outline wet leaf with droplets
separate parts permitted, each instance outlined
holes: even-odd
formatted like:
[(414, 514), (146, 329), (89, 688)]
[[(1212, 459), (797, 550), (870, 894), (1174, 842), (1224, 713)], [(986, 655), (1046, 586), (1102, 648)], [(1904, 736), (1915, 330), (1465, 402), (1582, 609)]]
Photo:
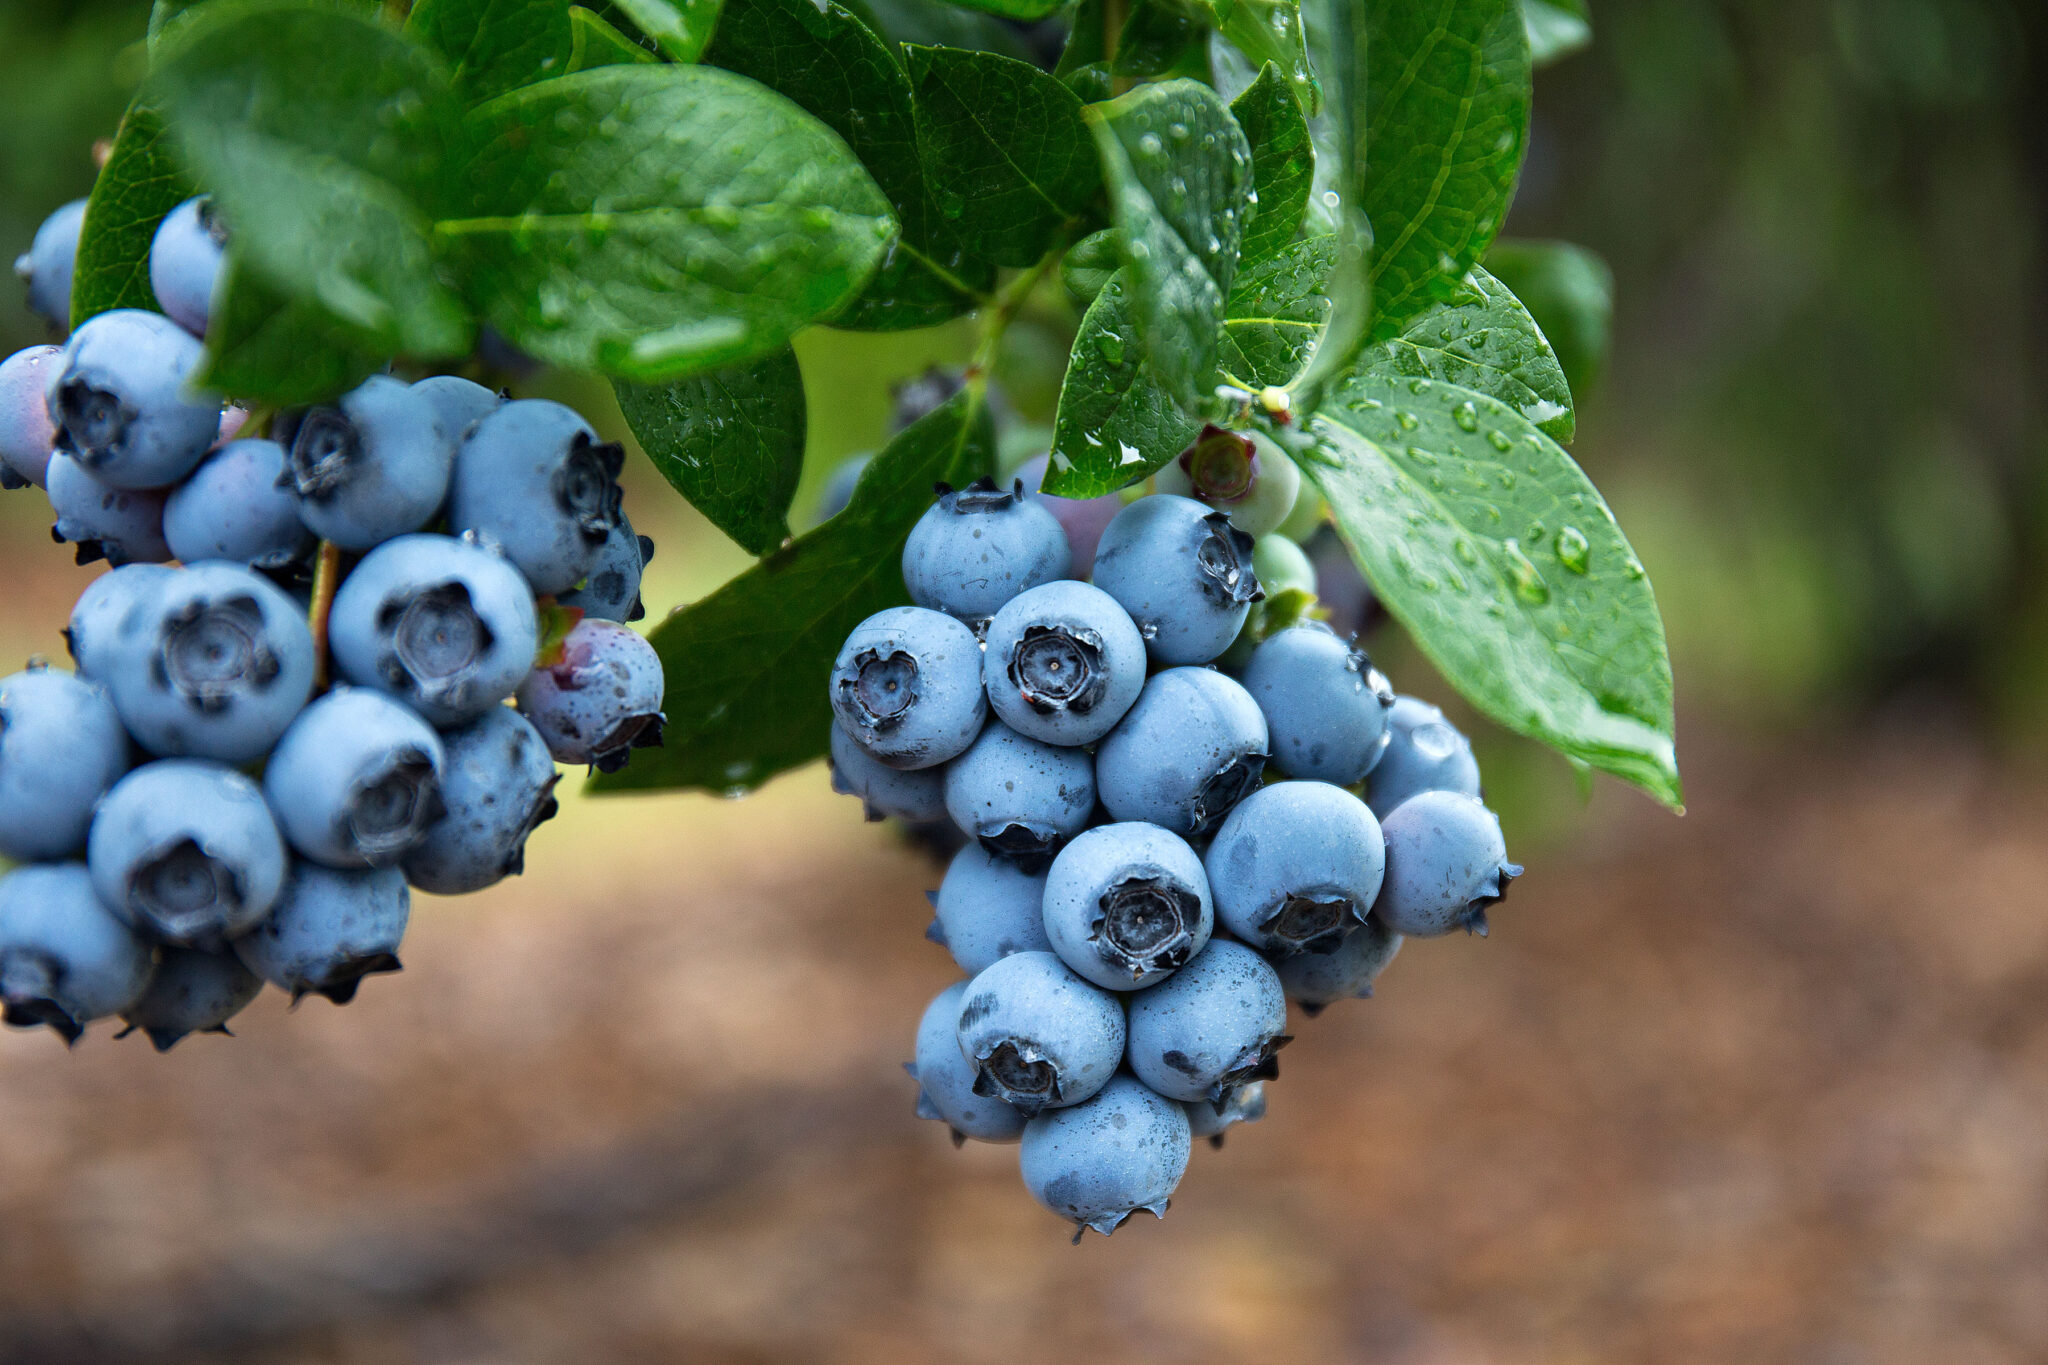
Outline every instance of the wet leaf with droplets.
[(1221, 357), (1223, 369), (1256, 386), (1286, 386), (1302, 371), (1329, 316), (1328, 282), (1336, 252), (1336, 238), (1327, 234), (1292, 244), (1273, 256), (1247, 265), (1236, 278), (1227, 306)]
[(1203, 423), (1184, 409), (1151, 366), (1148, 351), (1133, 342), (1137, 328), (1130, 303), (1128, 273), (1121, 268), (1112, 275), (1091, 304), (1076, 335), (1060, 394), (1052, 444), (1056, 458), (1044, 484), (1046, 492), (1081, 499), (1108, 493), (1142, 477), (1179, 452), (1195, 437)]
[(1559, 360), (1533, 318), (1507, 288), (1483, 268), (1475, 267), (1451, 298), (1428, 307), (1405, 324), (1399, 334), (1375, 346), (1362, 358), (1361, 365), (1379, 372), (1433, 379), (1455, 384), (1502, 400), (1560, 442), (1569, 442), (1575, 434), (1573, 396)]
[(1609, 348), (1613, 282), (1608, 266), (1597, 254), (1573, 243), (1504, 238), (1495, 242), (1486, 255), (1486, 268), (1509, 287), (1528, 310), (1554, 350), (1572, 392), (1583, 398), (1597, 382)]
[(1243, 131), (1251, 151), (1255, 203), (1241, 241), (1241, 261), (1244, 267), (1279, 253), (1293, 242), (1302, 224), (1315, 169), (1315, 159), (1302, 107), (1278, 68), (1269, 62), (1254, 82), (1231, 104), (1231, 111)]
[(418, 0), (407, 19), (406, 33), (447, 60), (457, 96), (466, 104), (475, 104), (536, 81), (568, 74), (575, 47), (575, 32), (570, 10), (557, 0)]

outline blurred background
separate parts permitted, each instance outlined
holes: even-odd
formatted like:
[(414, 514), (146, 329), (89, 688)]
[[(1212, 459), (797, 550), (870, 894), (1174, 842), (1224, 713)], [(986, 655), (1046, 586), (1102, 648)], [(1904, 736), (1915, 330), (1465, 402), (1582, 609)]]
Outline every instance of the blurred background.
[[(2048, 439), (2043, 423), (2048, 6), (2014, 0), (1604, 0), (1592, 48), (1540, 73), (1533, 145), (1510, 233), (1585, 243), (1614, 271), (1613, 361), (1583, 396), (1576, 448), (1652, 571), (1672, 640), (1690, 813), (1679, 819), (1604, 779), (1586, 796), (1559, 760), (1494, 730), (1475, 733), (1515, 854), (1531, 868), (1486, 939), (1411, 943), (1368, 1001), (1300, 1021), (1266, 1121), (1198, 1153), (1171, 1215), (1080, 1246), (1022, 1192), (1009, 1148), (952, 1149), (899, 1072), (921, 1007), (952, 975), (921, 934), (936, 867), (801, 772), (740, 803), (690, 796), (574, 802), (535, 838), (525, 878), (464, 902), (417, 901), (404, 975), (374, 981), (346, 1011), (267, 996), (237, 1021), (238, 1041), (198, 1037), (163, 1058), (101, 1025), (71, 1054), (49, 1033), (0, 1037), (0, 1362), (666, 1362), (1132, 1360), (1451, 1362), (2021, 1362), (2048, 1359)], [(46, 212), (90, 187), (92, 140), (110, 134), (139, 72), (139, 0), (0, 2), (0, 257), (13, 258)], [(883, 438), (890, 381), (964, 354), (960, 332), (812, 338), (799, 347), (814, 401), (806, 508), (834, 462)], [(0, 664), (63, 651), (57, 630), (88, 574), (48, 541), (46, 507), (30, 492), (0, 496)], [(639, 464), (628, 505), (663, 547), (648, 588), (655, 611), (695, 599), (745, 562)], [(1070, 321), (1054, 302), (1016, 331), (1003, 378), (1022, 416), (1046, 419)], [(1401, 689), (1450, 699), (1391, 627), (1370, 642)], [(41, 339), (11, 294), (0, 303), (0, 354)], [(604, 393), (537, 384), (618, 425)]]

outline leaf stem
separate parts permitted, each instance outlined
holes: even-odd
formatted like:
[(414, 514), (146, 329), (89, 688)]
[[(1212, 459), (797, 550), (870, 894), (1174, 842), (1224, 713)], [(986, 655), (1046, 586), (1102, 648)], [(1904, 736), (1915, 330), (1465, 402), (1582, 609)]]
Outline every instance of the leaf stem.
[(341, 576), (341, 547), (323, 539), (318, 548), (308, 621), (315, 647), (316, 669), (316, 688), (325, 689), (330, 677), (328, 637), (329, 618)]

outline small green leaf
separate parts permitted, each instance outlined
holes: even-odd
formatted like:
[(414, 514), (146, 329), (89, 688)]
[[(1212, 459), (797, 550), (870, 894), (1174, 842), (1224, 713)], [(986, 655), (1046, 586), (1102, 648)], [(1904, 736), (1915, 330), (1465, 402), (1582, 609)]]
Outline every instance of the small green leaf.
[(1300, 241), (1242, 270), (1234, 284), (1228, 305), (1222, 345), (1223, 371), (1232, 378), (1253, 388), (1289, 385), (1304, 369), (1329, 317), (1328, 281), (1337, 254), (1336, 239), (1327, 234)]
[(1255, 67), (1273, 64), (1290, 85), (1303, 108), (1312, 116), (1321, 111), (1323, 93), (1310, 60), (1299, 0), (1210, 0), (1211, 5), (1224, 11), (1219, 27), (1224, 37), (1248, 57)]
[(1543, 66), (1580, 50), (1590, 44), (1592, 37), (1590, 15), (1585, 0), (1521, 0), (1523, 19), (1535, 66)]
[(954, 0), (963, 7), (1013, 20), (1034, 21), (1048, 17), (1062, 9), (1068, 0)]
[(121, 308), (158, 309), (149, 278), (148, 260), (155, 233), (163, 217), (197, 191), (178, 165), (159, 114), (138, 100), (125, 114), (108, 158), (93, 187), (81, 233), (72, 285), (72, 322), (74, 326), (99, 313)]
[(1104, 0), (1079, 0), (1071, 16), (1068, 34), (1054, 69), (1055, 76), (1065, 81), (1074, 71), (1086, 66), (1106, 66), (1108, 58)]
[(670, 484), (715, 525), (753, 555), (767, 555), (789, 537), (788, 513), (802, 470), (807, 425), (803, 381), (794, 352), (786, 349), (758, 361), (660, 385), (639, 385), (621, 381), (613, 385), (623, 414), (644, 451)]
[(1110, 277), (1087, 310), (1072, 347), (1056, 414), (1051, 463), (1043, 488), (1056, 496), (1086, 498), (1109, 493), (1145, 476), (1183, 449), (1200, 430), (1203, 422), (1183, 409), (1155, 370), (1137, 332), (1127, 272), (1120, 269)]
[(621, 773), (594, 779), (593, 790), (603, 792), (691, 787), (720, 792), (744, 791), (826, 753), (832, 719), (827, 692), (831, 666), (848, 633), (869, 614), (907, 602), (900, 571), (901, 546), (931, 500), (935, 482), (963, 485), (993, 470), (995, 434), (978, 389), (969, 388), (895, 438), (865, 471), (846, 510), (746, 571), (703, 600), (673, 614), (650, 634), (666, 668), (667, 747), (642, 753)]
[(1144, 87), (1087, 111), (1100, 151), (1129, 281), (1132, 310), (1151, 366), (1182, 406), (1200, 403), (1213, 389), (1226, 304), (1236, 268), (1251, 183), (1251, 152), (1228, 107), (1214, 91), (1193, 81), (1178, 80)]
[(1109, 68), (1113, 76), (1148, 79), (1208, 72), (1208, 16), (1195, 14), (1177, 0), (1135, 0), (1118, 38), (1115, 57)]
[(989, 52), (1026, 61), (1035, 61), (1035, 54), (1014, 28), (996, 16), (956, 6), (943, 0), (846, 0), (846, 6), (890, 43), (892, 56), (900, 62), (905, 59), (904, 47), (912, 45), (953, 48)]
[(1648, 577), (1598, 492), (1562, 449), (1510, 407), (1486, 395), (1429, 380), (1357, 373), (1336, 386), (1328, 402), (1305, 423), (1298, 461), (1330, 504), (1335, 523), (1377, 593), (1443, 675), (1474, 705), (1509, 728), (1641, 786), (1674, 807), (1683, 800), (1675, 757), (1672, 680), (1662, 624)]
[(569, 72), (576, 38), (566, 0), (418, 0), (407, 19), (406, 32), (447, 61), (457, 95), (466, 104), (475, 104), (532, 83)]
[(1026, 266), (1037, 263), (1062, 229), (1084, 211), (1100, 186), (1100, 172), (1079, 99), (1060, 81), (1026, 63), (986, 53), (911, 46), (905, 53), (919, 108), (919, 149), (941, 214), (955, 224), (971, 254), (999, 265)]
[(1250, 148), (1256, 202), (1242, 236), (1241, 259), (1244, 265), (1273, 255), (1293, 241), (1301, 226), (1315, 172), (1315, 157), (1302, 107), (1276, 66), (1268, 62), (1256, 80), (1230, 106)]
[(1487, 268), (1514, 291), (1551, 343), (1574, 393), (1584, 396), (1592, 391), (1605, 364), (1609, 347), (1613, 283), (1611, 271), (1596, 253), (1567, 241), (1496, 240), (1486, 257)]
[(478, 109), (471, 121), (479, 149), (464, 178), (475, 194), (476, 216), (439, 223), (441, 236), (468, 256), (480, 305), (491, 322), (522, 350), (551, 363), (646, 382), (668, 380), (757, 358), (781, 349), (797, 331), (844, 308), (871, 276), (896, 230), (887, 201), (838, 136), (789, 101), (752, 81), (714, 67), (606, 66), (517, 91)]
[(720, 17), (721, 0), (614, 0), (614, 4), (673, 61), (685, 64), (696, 63), (711, 41)]
[(200, 381), (210, 390), (249, 404), (288, 406), (323, 401), (348, 390), (385, 365), (387, 358), (375, 341), (321, 310), (315, 303), (277, 293), (258, 276), (243, 271), (231, 252), (209, 321), (206, 367)]
[(592, 10), (577, 5), (569, 10), (572, 29), (572, 52), (569, 68), (572, 73), (610, 65), (650, 64), (656, 60), (654, 54), (628, 37)]
[(1500, 399), (1562, 444), (1576, 434), (1572, 394), (1559, 360), (1531, 315), (1505, 286), (1481, 267), (1474, 267), (1458, 293), (1412, 318), (1399, 334), (1374, 348), (1365, 368), (1391, 375), (1437, 379)]

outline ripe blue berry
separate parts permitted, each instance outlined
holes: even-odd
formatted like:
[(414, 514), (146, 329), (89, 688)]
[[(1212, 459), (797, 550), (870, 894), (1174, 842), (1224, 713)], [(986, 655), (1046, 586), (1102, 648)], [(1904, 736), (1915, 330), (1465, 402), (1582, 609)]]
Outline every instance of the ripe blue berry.
[(1367, 790), (1368, 803), (1382, 821), (1409, 798), (1426, 791), (1453, 791), (1474, 797), (1480, 796), (1480, 774), (1468, 740), (1445, 719), (1439, 708), (1413, 697), (1398, 697), (1388, 714), (1389, 739), (1386, 751), (1371, 772)]
[(863, 750), (836, 721), (832, 727), (829, 754), (833, 788), (837, 793), (861, 798), (867, 820), (878, 821), (891, 817), (913, 822), (945, 820), (943, 767), (908, 770), (893, 769)]
[(559, 811), (553, 792), (559, 778), (541, 735), (511, 708), (498, 707), (470, 725), (441, 735), (445, 751), (439, 792), (446, 811), (401, 860), (407, 879), (415, 888), (441, 895), (469, 894), (523, 871), (525, 845), (532, 831)]
[(976, 1069), (963, 1057), (957, 1038), (956, 1027), (968, 982), (957, 982), (935, 997), (922, 1015), (916, 1035), (915, 1060), (906, 1068), (921, 1088), (915, 1111), (918, 1117), (946, 1122), (957, 1146), (968, 1139), (994, 1143), (1017, 1142), (1027, 1121), (1021, 1113), (1003, 1100), (975, 1093)]
[(29, 251), (15, 260), (15, 272), (27, 287), (28, 307), (59, 334), (69, 327), (72, 285), (76, 253), (88, 201), (82, 198), (61, 206), (38, 227)]
[(1207, 1138), (1212, 1148), (1221, 1149), (1224, 1144), (1224, 1132), (1239, 1123), (1257, 1121), (1265, 1117), (1267, 1106), (1264, 1081), (1254, 1081), (1236, 1089), (1219, 1105), (1203, 1100), (1184, 1105), (1190, 1125), (1191, 1136), (1196, 1139)]
[(855, 628), (836, 657), (829, 698), (842, 727), (865, 751), (892, 767), (917, 770), (946, 762), (965, 750), (980, 733), (988, 710), (982, 684), (982, 653), (972, 631), (944, 613), (903, 606), (874, 614)]
[(164, 536), (174, 556), (187, 564), (216, 559), (268, 569), (281, 569), (309, 555), (315, 539), (301, 519), (299, 500), (286, 478), (287, 452), (276, 442), (262, 439), (236, 440), (209, 454), (184, 482), (170, 492), (164, 511)]
[(1090, 1228), (1108, 1235), (1139, 1209), (1163, 1218), (1171, 1195), (1185, 1172), (1191, 1151), (1190, 1125), (1184, 1106), (1160, 1096), (1130, 1076), (1118, 1076), (1088, 1102), (1043, 1113), (1027, 1123), (1020, 1150), (1020, 1170), (1027, 1189), (1042, 1206), (1076, 1224), (1075, 1242)]
[(51, 373), (59, 362), (61, 348), (49, 345), (26, 348), (0, 363), (0, 487), (45, 486), (46, 469), (57, 440), (57, 431), (49, 416), (45, 395)]
[(1202, 952), (1214, 928), (1208, 880), (1198, 857), (1180, 837), (1149, 823), (1119, 823), (1095, 827), (1078, 836), (1054, 859), (1043, 896), (1043, 926), (1054, 950), (1071, 969), (1097, 986), (1119, 991), (1134, 991), (1158, 983)]
[(1207, 837), (1242, 798), (1258, 788), (1269, 750), (1266, 722), (1249, 694), (1237, 682), (1208, 668), (1182, 667), (1158, 673), (1147, 682), (1136, 703), (1097, 748), (1097, 777), (1103, 803), (1114, 820), (1153, 823), (1189, 839)]
[(977, 740), (946, 769), (945, 804), (954, 823), (991, 853), (1010, 858), (1028, 871), (1042, 870), (1063, 843), (1086, 828), (1097, 801), (1093, 759), (1084, 750), (1048, 745), (1022, 736), (998, 721), (991, 721)]
[(180, 948), (164, 949), (149, 987), (138, 1001), (120, 1012), (128, 1027), (120, 1036), (138, 1028), (148, 1036), (158, 1052), (166, 1052), (187, 1035), (196, 1032), (229, 1034), (226, 1023), (259, 995), (263, 984), (230, 950), (214, 951)]
[(94, 477), (72, 453), (62, 449), (54, 451), (46, 467), (46, 488), (55, 520), (52, 529), (53, 540), (76, 545), (76, 563), (83, 565), (103, 559), (116, 567), (133, 563), (160, 563), (173, 558), (162, 528), (167, 495), (161, 491), (119, 489)]
[(294, 852), (327, 866), (348, 869), (394, 866), (444, 813), (441, 785), (444, 753), (439, 737), (415, 712), (369, 688), (337, 688), (306, 707), (279, 740), (264, 769), (264, 791)]
[(89, 837), (88, 863), (97, 896), (106, 907), (146, 936), (164, 943), (213, 947), (250, 929), (274, 906), (284, 881), (289, 858), (277, 825), (258, 785), (233, 769), (213, 762), (179, 759), (145, 764), (118, 782), (101, 803)]
[(1242, 675), (1243, 685), (1258, 704), (1268, 724), (1273, 765), (1287, 776), (1349, 786), (1364, 780), (1388, 745), (1387, 717), (1395, 695), (1367, 656), (1318, 623), (1280, 630), (1260, 644)]
[(1264, 435), (1233, 432), (1207, 425), (1190, 446), (1156, 473), (1155, 485), (1160, 493), (1193, 498), (1228, 515), (1233, 526), (1253, 537), (1263, 537), (1280, 525), (1293, 509), (1302, 485), (1299, 470), (1281, 449)]
[(1005, 723), (1026, 736), (1049, 744), (1075, 746), (1093, 743), (1109, 732), (1137, 699), (1146, 677), (1146, 651), (1136, 626), (1112, 597), (1087, 584), (1062, 580), (1028, 589), (1004, 605), (989, 624), (982, 673), (992, 708)]
[(665, 718), (661, 710), (665, 684), (661, 659), (650, 642), (623, 624), (586, 618), (569, 631), (554, 662), (535, 668), (517, 690), (518, 707), (545, 740), (556, 762), (592, 765), (604, 773), (624, 768), (633, 749), (661, 746)]
[(444, 429), (434, 403), (399, 380), (378, 374), (330, 405), (313, 408), (280, 427), (280, 439), (290, 448), (288, 480), (299, 496), (301, 520), (318, 536), (348, 549), (366, 550), (434, 521), (447, 501), (455, 453), (454, 439)]
[(1264, 595), (1250, 562), (1253, 545), (1251, 538), (1230, 524), (1228, 517), (1188, 498), (1156, 494), (1128, 505), (1116, 516), (1103, 535), (1094, 567), (1093, 582), (1117, 600), (1137, 623), (1153, 660), (1166, 665), (1203, 664), (1217, 658), (1236, 639), (1253, 603)]
[(1219, 921), (1236, 937), (1274, 954), (1332, 950), (1364, 921), (1381, 889), (1386, 867), (1385, 844), (1377, 821), (1363, 801), (1340, 788), (1325, 783), (1300, 781), (1271, 784), (1248, 797), (1224, 822), (1204, 858)]
[(1086, 579), (1092, 572), (1099, 544), (1106, 528), (1125, 504), (1115, 493), (1089, 499), (1069, 499), (1041, 492), (1042, 485), (1049, 468), (1049, 456), (1041, 454), (1019, 467), (1014, 476), (1023, 483), (1027, 491), (1046, 507), (1066, 532), (1071, 558), (1070, 574), (1077, 579)]
[(1184, 1102), (1220, 1105), (1244, 1084), (1277, 1076), (1276, 1052), (1287, 1043), (1285, 995), (1277, 972), (1262, 956), (1240, 943), (1219, 938), (1164, 982), (1133, 994), (1128, 1001), (1129, 1063), (1136, 1076), (1156, 1092)]
[(432, 404), (440, 420), (443, 432), (457, 448), (477, 423), (507, 402), (505, 396), (482, 385), (455, 375), (438, 375), (424, 378), (411, 385), (412, 391)]
[(330, 644), (337, 669), (348, 681), (388, 692), (421, 713), (433, 725), (449, 728), (479, 717), (511, 696), (530, 671), (538, 642), (538, 621), (531, 590), (515, 568), (499, 553), (464, 540), (421, 534), (395, 538), (367, 554), (338, 589), (330, 616)]
[(88, 1021), (116, 1014), (139, 999), (149, 983), (154, 963), (151, 946), (110, 912), (96, 897), (86, 868), (79, 863), (32, 864), (0, 877), (0, 1020), (17, 1027), (49, 1026), (74, 1043)]
[(156, 564), (135, 564), (115, 568), (95, 579), (79, 596), (63, 633), (80, 677), (105, 682), (121, 651), (121, 642), (137, 629), (141, 610), (153, 590), (167, 582), (178, 570)]
[(946, 948), (960, 967), (972, 976), (1013, 953), (1051, 950), (1042, 911), (1046, 880), (1045, 874), (1027, 872), (1008, 859), (993, 855), (971, 842), (955, 853), (933, 901), (936, 916), (926, 936)]
[(1312, 1017), (1337, 1000), (1371, 997), (1375, 980), (1397, 954), (1403, 937), (1388, 930), (1375, 913), (1330, 952), (1304, 952), (1282, 958), (1275, 964), (1289, 999), (1298, 1003)]
[(581, 585), (557, 596), (561, 606), (581, 609), (587, 617), (616, 622), (631, 622), (643, 619), (646, 613), (640, 592), (644, 569), (654, 556), (654, 542), (648, 537), (636, 535), (623, 511), (607, 538), (594, 567)]
[(1487, 932), (1486, 908), (1504, 897), (1509, 882), (1524, 870), (1508, 861), (1499, 819), (1476, 798), (1461, 793), (1440, 791), (1419, 793), (1395, 809), (1385, 823), (1387, 862), (1385, 885), (1374, 908), (1374, 915), (1395, 932), (1419, 937), (1441, 935), (1460, 928), (1483, 935)]
[(1003, 957), (975, 976), (966, 987), (957, 1024), (958, 1047), (975, 1068), (974, 1094), (1005, 1100), (1027, 1117), (1084, 1101), (1108, 1084), (1123, 1055), (1127, 1033), (1121, 998), (1078, 978), (1052, 952), (1026, 951)]
[(571, 590), (593, 571), (609, 536), (620, 520), (621, 493), (616, 481), (623, 465), (623, 448), (602, 442), (579, 414), (560, 404), (536, 399), (505, 403), (479, 421), (460, 445), (450, 499), (450, 521), (457, 532), (475, 532), (496, 542), (541, 595)]
[(204, 337), (208, 327), (215, 286), (221, 270), (229, 233), (207, 197), (199, 197), (182, 203), (162, 220), (155, 234), (148, 260), (151, 288), (164, 312), (192, 335)]
[(397, 953), (409, 918), (410, 895), (402, 874), (396, 869), (343, 872), (300, 861), (294, 864), (285, 889), (271, 915), (231, 945), (243, 964), (263, 980), (291, 993), (295, 1001), (310, 993), (322, 994), (338, 1005), (351, 1002), (364, 976), (401, 970)]
[(310, 631), (296, 604), (268, 580), (246, 568), (221, 562), (192, 566), (158, 582), (137, 612), (106, 679), (117, 711), (137, 741), (157, 755), (211, 758), (234, 766), (252, 762), (266, 754), (309, 699), (315, 676), (315, 655)]
[(130, 766), (129, 740), (105, 691), (97, 685), (45, 668), (33, 668), (0, 680), (0, 856), (20, 861), (44, 861), (70, 856), (83, 848), (95, 804)]
[(61, 360), (49, 377), (46, 399), (51, 419), (62, 429), (62, 442), (94, 477), (115, 488), (160, 489), (183, 479), (219, 438), (221, 403), (191, 389), (205, 355), (201, 343), (163, 315), (139, 310), (116, 310), (97, 315), (81, 325), (66, 342)]
[(1019, 592), (1066, 577), (1072, 560), (1063, 528), (1039, 500), (1025, 496), (1020, 483), (1005, 491), (986, 478), (961, 491), (941, 486), (938, 498), (912, 530), (902, 556), (903, 579), (914, 603), (947, 613), (978, 629)]

